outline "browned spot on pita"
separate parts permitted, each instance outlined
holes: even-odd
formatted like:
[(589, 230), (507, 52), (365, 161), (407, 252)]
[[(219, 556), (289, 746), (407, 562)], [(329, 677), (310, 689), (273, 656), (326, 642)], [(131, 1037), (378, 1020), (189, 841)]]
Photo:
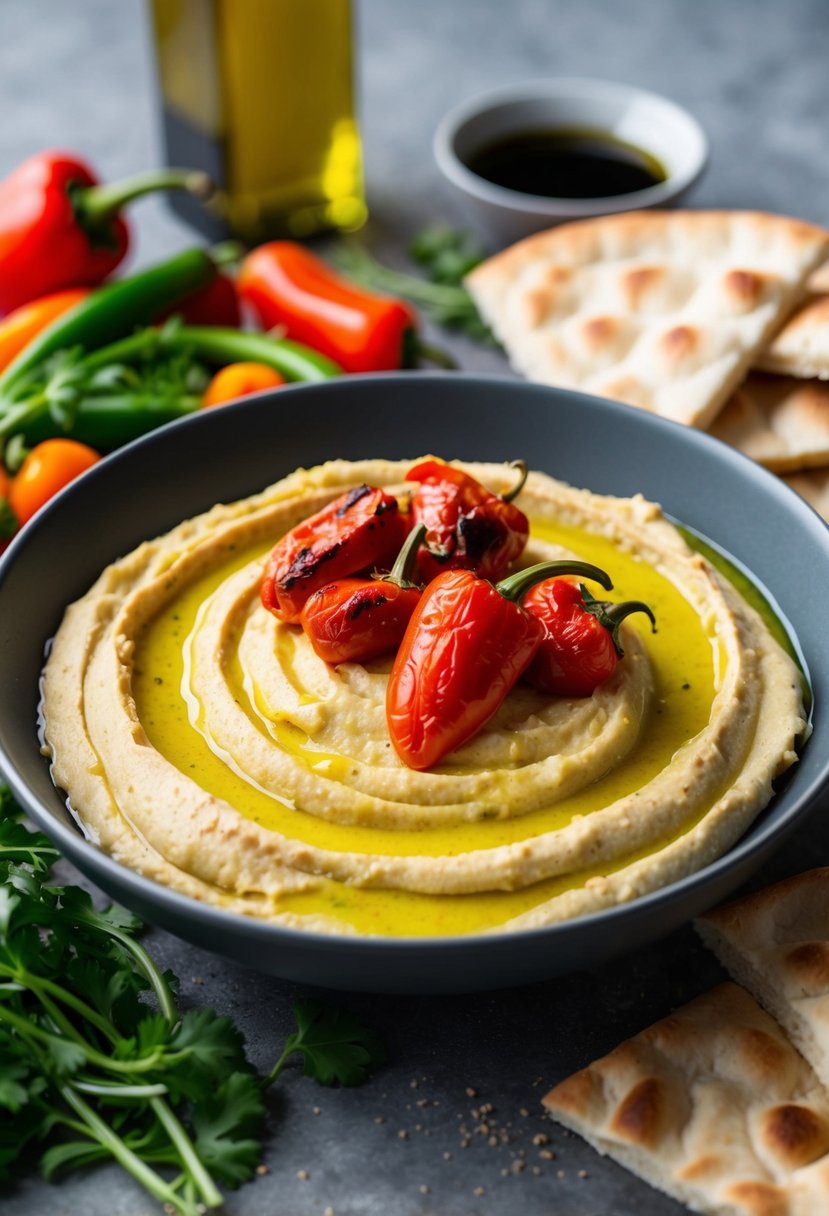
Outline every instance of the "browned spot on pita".
[(751, 1216), (791, 1216), (791, 1210), (784, 1190), (770, 1183), (748, 1181), (734, 1184), (728, 1187), (724, 1197), (735, 1202)]
[(788, 1071), (791, 1061), (791, 1049), (764, 1030), (752, 1028), (745, 1031), (740, 1040), (741, 1061), (748, 1075), (755, 1079), (761, 1080), (765, 1078), (769, 1081), (779, 1079), (781, 1072)]
[(693, 1182), (703, 1180), (708, 1177), (719, 1173), (727, 1163), (722, 1157), (714, 1154), (706, 1154), (690, 1162), (687, 1166), (676, 1172), (676, 1177), (681, 1180)]
[(582, 325), (582, 333), (586, 346), (595, 349), (601, 349), (610, 344), (619, 332), (620, 326), (619, 320), (611, 316), (597, 316), (585, 320)]
[(808, 1107), (788, 1103), (773, 1107), (764, 1114), (761, 1124), (761, 1138), (768, 1149), (779, 1160), (792, 1168), (796, 1168), (815, 1160), (824, 1153), (829, 1145), (829, 1128), (824, 1119)]
[(698, 333), (692, 326), (679, 325), (665, 332), (660, 339), (660, 347), (671, 362), (678, 362), (687, 358), (696, 351), (698, 343)]
[(553, 301), (550, 291), (539, 289), (527, 293), (522, 303), (523, 318), (527, 326), (532, 329), (542, 325), (551, 311)]
[(661, 267), (646, 267), (642, 266), (628, 271), (622, 276), (621, 285), (623, 294), (627, 302), (631, 307), (635, 308), (654, 286), (661, 282), (665, 274), (665, 269)]
[(724, 282), (725, 291), (730, 302), (740, 308), (747, 310), (756, 307), (762, 296), (765, 283), (765, 277), (756, 272), (738, 269), (730, 271), (725, 275)]
[(785, 962), (790, 970), (794, 972), (800, 982), (819, 989), (829, 987), (829, 942), (823, 941), (802, 942), (785, 955)]
[(667, 1110), (666, 1096), (662, 1083), (656, 1078), (647, 1078), (636, 1085), (623, 1100), (613, 1118), (610, 1130), (623, 1139), (654, 1149), (660, 1140)]

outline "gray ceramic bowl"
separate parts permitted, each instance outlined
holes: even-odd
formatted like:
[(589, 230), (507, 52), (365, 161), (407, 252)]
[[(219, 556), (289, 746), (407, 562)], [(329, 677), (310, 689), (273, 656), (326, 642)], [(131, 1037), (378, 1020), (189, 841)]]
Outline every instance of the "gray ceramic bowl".
[[(829, 770), (829, 655), (820, 605), (829, 601), (829, 529), (783, 484), (732, 450), (705, 435), (607, 401), (526, 383), (458, 375), (404, 374), (348, 378), (316, 386), (286, 388), (167, 427), (110, 457), (67, 490), (28, 527), (0, 563), (0, 611), (3, 678), (0, 682), (0, 764), (21, 803), (71, 860), (100, 887), (153, 923), (259, 970), (332, 988), (385, 991), (468, 991), (533, 981), (599, 962), (654, 940), (727, 896), (765, 860), (826, 793)], [(51, 781), (36, 738), (38, 681), (45, 647), (68, 603), (84, 592), (107, 562), (187, 516), (257, 490), (298, 465), (310, 465), (331, 457), (412, 457), (425, 453), (492, 461), (524, 456), (533, 466), (595, 491), (626, 495), (639, 491), (663, 504), (668, 511), (736, 556), (767, 589), (796, 635), (808, 662), (815, 697), (814, 734), (787, 785), (738, 845), (705, 870), (630, 904), (569, 923), (513, 935), (430, 940), (349, 939), (292, 931), (218, 910), (167, 890), (122, 867), (81, 837)]]
[[(461, 103), (443, 118), (435, 133), (432, 147), (439, 169), (462, 196), (467, 215), (497, 243), (510, 242), (562, 222), (635, 209), (672, 206), (681, 200), (700, 177), (708, 158), (708, 142), (702, 127), (690, 113), (666, 97), (625, 83), (597, 79), (555, 77), (500, 87)], [(602, 131), (655, 157), (665, 167), (666, 180), (632, 193), (598, 198), (557, 198), (528, 194), (491, 183), (468, 168), (471, 157), (492, 141), (527, 131), (552, 128)]]

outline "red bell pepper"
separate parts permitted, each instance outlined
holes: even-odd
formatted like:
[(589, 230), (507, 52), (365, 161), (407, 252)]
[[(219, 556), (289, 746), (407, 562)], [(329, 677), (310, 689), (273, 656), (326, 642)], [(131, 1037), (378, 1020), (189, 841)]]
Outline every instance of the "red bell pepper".
[(561, 560), (539, 564), (511, 575), (496, 586), (466, 570), (446, 570), (427, 586), (408, 626), (390, 674), (386, 702), (387, 723), (392, 744), (403, 763), (417, 770), (429, 769), (468, 740), (492, 717), (534, 656), (543, 639), (544, 626), (521, 606), (521, 599), (533, 582), (559, 574), (573, 573), (593, 578), (609, 589), (611, 581), (602, 570), (582, 562)]
[(347, 280), (304, 246), (290, 241), (272, 241), (250, 252), (241, 264), (236, 286), (242, 298), (252, 309), (264, 329), (281, 328), (287, 337), (308, 345), (333, 359), (346, 373), (391, 370), (414, 365), (418, 352), (449, 367), (455, 364), (440, 353), (421, 344), (416, 332), (416, 315), (409, 305), (391, 296), (371, 292)]
[(123, 205), (143, 194), (161, 189), (182, 188), (203, 196), (212, 188), (206, 175), (197, 171), (170, 169), (144, 174), (115, 185), (99, 185), (90, 169), (80, 158), (58, 151), (48, 151), (29, 157), (0, 182), (0, 313), (5, 313), (27, 302), (65, 288), (97, 285), (105, 279), (124, 258), (129, 242), (128, 228), (119, 213)]
[(421, 551), (419, 566), (425, 582), (448, 569), (468, 569), (493, 582), (504, 576), (523, 550), (529, 535), (529, 520), (511, 500), (519, 494), (527, 475), (526, 466), (521, 461), (513, 462), (519, 473), (518, 483), (507, 495), (497, 496), (472, 477), (454, 466), (430, 458), (413, 467), (406, 475), (407, 480), (419, 483), (413, 494), (411, 507), (414, 520), (427, 528), (425, 548)]
[(311, 594), (330, 581), (371, 569), (389, 569), (407, 533), (407, 521), (400, 512), (397, 499), (381, 489), (363, 484), (340, 496), (319, 512), (297, 525), (276, 544), (268, 560), (261, 586), (261, 599), (265, 608), (287, 623), (298, 623), (303, 605)]
[(524, 674), (524, 679), (540, 691), (561, 697), (586, 697), (611, 677), (624, 653), (618, 635), (620, 624), (631, 613), (644, 612), (655, 630), (655, 619), (651, 609), (639, 600), (615, 603), (595, 599), (586, 587), (561, 579), (551, 579), (535, 584), (522, 599), (523, 608), (541, 623), (544, 633), (540, 647)]
[(315, 592), (307, 599), (301, 613), (300, 622), (317, 655), (328, 663), (364, 662), (394, 649), (401, 640), (422, 593), (422, 588), (410, 580), (425, 531), (422, 525), (413, 528), (388, 575), (369, 579), (346, 578), (326, 585)]

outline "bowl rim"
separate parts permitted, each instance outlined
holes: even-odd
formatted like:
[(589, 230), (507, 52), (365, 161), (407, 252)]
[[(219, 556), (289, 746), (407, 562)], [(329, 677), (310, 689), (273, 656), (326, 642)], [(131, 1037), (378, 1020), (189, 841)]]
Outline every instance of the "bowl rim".
[[(138, 904), (160, 907), (181, 923), (198, 921), (202, 927), (238, 931), (241, 926), (258, 941), (285, 942), (325, 952), (344, 945), (365, 955), (401, 950), (408, 954), (429, 950), (443, 957), (484, 945), (490, 950), (506, 950), (546, 938), (551, 942), (581, 933), (599, 918), (608, 925), (634, 917), (658, 913), (660, 906), (692, 896), (697, 888), (715, 884), (718, 877), (741, 861), (748, 865), (755, 854), (768, 851), (777, 837), (787, 835), (796, 821), (805, 815), (828, 785), (829, 765), (812, 778), (775, 822), (755, 830), (767, 808), (763, 810), (731, 848), (702, 868), (634, 899), (575, 918), (533, 928), (504, 932), (497, 930), (467, 934), (405, 937), (328, 933), (284, 925), (218, 907), (171, 889), (120, 863), (85, 837), (78, 826), (60, 820), (28, 787), (0, 739), (0, 772), (33, 821), (60, 845), (66, 856), (92, 877), (103, 876), (102, 889), (127, 889)], [(711, 436), (649, 413), (647, 427), (682, 433), (689, 444), (705, 447), (715, 445), (721, 458), (765, 481), (775, 497), (783, 497), (829, 550), (829, 528), (813, 508), (776, 477), (739, 452)], [(552, 388), (508, 377), (469, 373), (422, 372), (415, 377), (426, 385), (436, 380), (489, 389), (500, 387), (514, 394), (517, 387), (541, 391)], [(96, 478), (117, 463), (131, 459), (131, 452), (163, 441), (164, 433), (199, 425), (199, 415), (181, 418), (113, 452), (88, 472), (88, 478)], [(327, 391), (335, 392), (361, 382), (408, 383), (415, 380), (411, 372), (357, 374), (324, 383)], [(73, 491), (70, 484), (28, 526), (28, 536), (35, 536)], [(574, 390), (553, 388), (553, 393), (608, 409), (632, 408)], [(311, 390), (321, 386), (295, 384), (250, 395), (249, 402)], [(0, 560), (0, 588), (17, 550), (27, 543), (23, 532)], [(247, 407), (241, 402), (235, 408), (240, 419)], [(732, 555), (742, 562), (740, 552)]]
[[(433, 155), (443, 175), (459, 189), (483, 202), (508, 211), (541, 217), (575, 219), (658, 206), (673, 200), (689, 188), (707, 166), (710, 152), (708, 138), (701, 124), (689, 110), (665, 95), (624, 82), (592, 77), (549, 77), (508, 84), (476, 94), (453, 107), (440, 121), (433, 136)], [(686, 166), (655, 185), (626, 194), (584, 199), (529, 194), (489, 182), (470, 169), (455, 150), (455, 140), (465, 125), (475, 119), (522, 100), (554, 100), (558, 97), (601, 97), (640, 100), (659, 108), (685, 130), (691, 145)]]

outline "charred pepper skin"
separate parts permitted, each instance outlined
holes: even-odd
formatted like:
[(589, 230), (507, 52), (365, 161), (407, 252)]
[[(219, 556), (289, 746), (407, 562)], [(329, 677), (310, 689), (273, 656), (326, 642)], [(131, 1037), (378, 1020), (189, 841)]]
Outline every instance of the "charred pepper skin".
[(454, 466), (435, 460), (426, 460), (409, 470), (406, 480), (418, 483), (412, 495), (412, 512), (415, 521), (426, 526), (426, 542), (419, 559), (419, 569), (425, 582), (448, 569), (468, 569), (493, 582), (503, 577), (522, 552), (529, 536), (529, 522), (525, 514), (510, 501), (491, 492), (475, 479)]
[(423, 590), (410, 580), (424, 532), (422, 525), (411, 530), (387, 577), (363, 579), (347, 578), (328, 584), (312, 594), (303, 606), (300, 622), (316, 654), (325, 661), (334, 664), (345, 662), (365, 662), (396, 648), (403, 636)]
[(400, 511), (397, 499), (380, 488), (363, 484), (349, 491), (287, 533), (275, 546), (266, 565), (260, 593), (263, 606), (285, 623), (298, 623), (303, 606), (311, 594), (330, 582), (364, 571), (390, 569), (408, 530), (407, 521)]

